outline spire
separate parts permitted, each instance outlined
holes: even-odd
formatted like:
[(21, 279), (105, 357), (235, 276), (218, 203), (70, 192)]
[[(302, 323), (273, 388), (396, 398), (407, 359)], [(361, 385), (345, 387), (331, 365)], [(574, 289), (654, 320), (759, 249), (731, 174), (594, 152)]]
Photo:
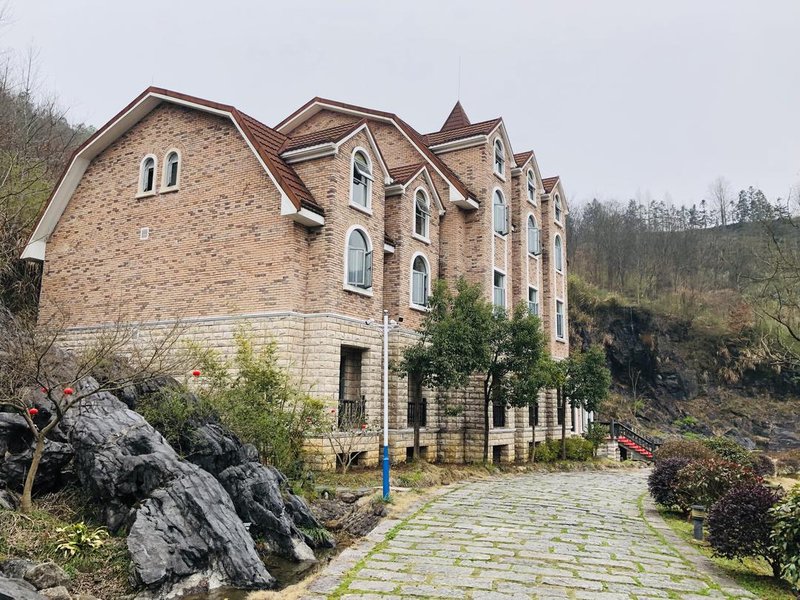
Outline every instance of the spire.
[(467, 126), (471, 124), (471, 123), (464, 110), (459, 100), (457, 101), (450, 114), (440, 130), (443, 132)]

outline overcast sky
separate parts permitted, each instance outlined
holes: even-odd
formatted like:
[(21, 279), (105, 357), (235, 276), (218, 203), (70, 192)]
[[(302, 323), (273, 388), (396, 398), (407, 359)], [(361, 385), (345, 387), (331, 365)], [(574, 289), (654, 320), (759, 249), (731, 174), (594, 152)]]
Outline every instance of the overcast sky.
[(503, 115), (516, 153), (533, 147), (544, 176), (561, 174), (569, 197), (580, 202), (592, 197), (624, 199), (646, 194), (684, 204), (701, 200), (715, 177), (725, 176), (736, 190), (749, 185), (760, 186), (770, 197), (783, 196), (800, 181), (800, 0), (647, 0), (449, 1), (436, 0), (350, 1), (125, 0), (9, 0), (12, 22), (0, 31), (0, 47), (38, 50), (40, 76), (44, 88), (58, 94), (73, 119), (100, 126), (150, 84), (236, 105), (272, 126), (315, 94), (397, 113), (423, 133), (438, 129), (459, 95), (459, 60), (461, 64), (460, 98), (472, 122)]

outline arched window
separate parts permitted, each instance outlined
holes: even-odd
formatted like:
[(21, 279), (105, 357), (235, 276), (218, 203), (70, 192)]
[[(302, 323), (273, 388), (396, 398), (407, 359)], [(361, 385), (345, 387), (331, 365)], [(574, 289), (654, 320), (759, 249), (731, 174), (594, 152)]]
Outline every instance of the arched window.
[(366, 233), (359, 229), (354, 229), (350, 234), (348, 241), (347, 252), (347, 263), (346, 267), (347, 277), (347, 284), (357, 287), (365, 289), (372, 287), (372, 253)]
[(554, 261), (556, 270), (560, 272), (563, 271), (563, 252), (561, 236), (557, 235), (556, 234), (554, 244)]
[(528, 198), (530, 201), (535, 203), (535, 195), (536, 191), (535, 180), (535, 176), (533, 170), (528, 170), (527, 177), (527, 190)]
[(180, 163), (178, 151), (172, 151), (167, 154), (165, 162), (164, 173), (164, 182), (162, 185), (167, 189), (177, 187), (179, 180), (179, 171)]
[(369, 160), (363, 151), (358, 150), (353, 154), (352, 169), (352, 185), (351, 204), (365, 208), (369, 208), (370, 204), (371, 189), (371, 185), (373, 178)]
[(531, 214), (528, 218), (527, 227), (527, 231), (528, 253), (532, 255), (538, 255), (541, 253), (540, 234), (539, 228), (536, 225), (534, 217)]
[(412, 296), (411, 300), (413, 305), (420, 306), (427, 306), (429, 283), (429, 271), (427, 263), (423, 256), (419, 255), (415, 257), (412, 266)]
[(554, 214), (556, 222), (561, 223), (562, 219), (562, 208), (560, 196), (556, 194), (554, 201)]
[(139, 192), (144, 193), (153, 192), (155, 187), (156, 158), (152, 156), (147, 156), (142, 162), (141, 166)]
[(508, 233), (508, 210), (501, 191), (496, 189), (493, 196), (493, 211), (494, 231), (500, 235), (504, 235)]
[(494, 148), (494, 172), (498, 174), (503, 175), (504, 173), (505, 157), (503, 145), (499, 138), (495, 141)]
[(423, 190), (419, 188), (415, 195), (415, 210), (414, 233), (426, 239), (427, 239), (429, 234), (430, 206), (427, 196)]

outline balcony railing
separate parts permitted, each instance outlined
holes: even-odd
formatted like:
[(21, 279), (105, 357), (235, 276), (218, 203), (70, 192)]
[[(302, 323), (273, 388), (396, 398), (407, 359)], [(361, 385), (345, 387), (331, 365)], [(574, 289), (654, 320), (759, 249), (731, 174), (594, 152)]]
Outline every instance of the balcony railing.
[(493, 403), (493, 417), (492, 415), (493, 423), (493, 427), (498, 428), (502, 428), (506, 426), (506, 407), (504, 403)]
[[(416, 410), (417, 404), (413, 401), (408, 401), (407, 422), (407, 426), (412, 427), (414, 426), (416, 414)], [(422, 398), (419, 404), (420, 410), (420, 419), (419, 423), (420, 427), (427, 427), (427, 402), (426, 398)]]
[(359, 429), (366, 423), (365, 415), (366, 399), (363, 395), (360, 400), (350, 400), (340, 399), (338, 403), (338, 426), (339, 430)]

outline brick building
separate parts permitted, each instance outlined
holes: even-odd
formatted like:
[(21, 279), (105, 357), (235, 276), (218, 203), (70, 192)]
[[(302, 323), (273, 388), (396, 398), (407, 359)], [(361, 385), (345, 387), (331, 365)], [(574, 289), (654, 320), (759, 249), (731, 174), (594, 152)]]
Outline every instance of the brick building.
[[(58, 310), (67, 315), (66, 343), (76, 343), (121, 318), (143, 332), (181, 320), (187, 327), (185, 335), (226, 353), (232, 346), (232, 333), (244, 322), (257, 337), (276, 340), (282, 362), (314, 394), (339, 411), (363, 411), (365, 420), (378, 425), (382, 417), (382, 333), (369, 321), (380, 322), (384, 308), (398, 325), (389, 335), (390, 358), (395, 359), (415, 338), (434, 279), (454, 281), (461, 276), (481, 285), (493, 303), (511, 309), (521, 302), (541, 317), (553, 356), (568, 356), (565, 224), (567, 205), (559, 177), (542, 178), (533, 151), (514, 153), (501, 118), (472, 123), (458, 102), (439, 131), (422, 135), (394, 114), (315, 97), (272, 128), (233, 107), (158, 88), (147, 89), (79, 148), (59, 182), (22, 256), (44, 262), (40, 309), (44, 317)], [(392, 375), (390, 382), (390, 435), (393, 460), (404, 460), (412, 439), (408, 406), (416, 393), (425, 397), (421, 443), (428, 459), (479, 460), (482, 452), (482, 396), (477, 389), (467, 394), (465, 410), (455, 414), (410, 380)], [(531, 440), (530, 419), (538, 422), (537, 440), (560, 435), (561, 411), (556, 410), (554, 394), (546, 393), (536, 416), (525, 410), (494, 407), (490, 440), (495, 460), (524, 459)], [(378, 435), (362, 440), (363, 461), (377, 462), (380, 441)], [(584, 415), (566, 413), (568, 429), (580, 433)]]

